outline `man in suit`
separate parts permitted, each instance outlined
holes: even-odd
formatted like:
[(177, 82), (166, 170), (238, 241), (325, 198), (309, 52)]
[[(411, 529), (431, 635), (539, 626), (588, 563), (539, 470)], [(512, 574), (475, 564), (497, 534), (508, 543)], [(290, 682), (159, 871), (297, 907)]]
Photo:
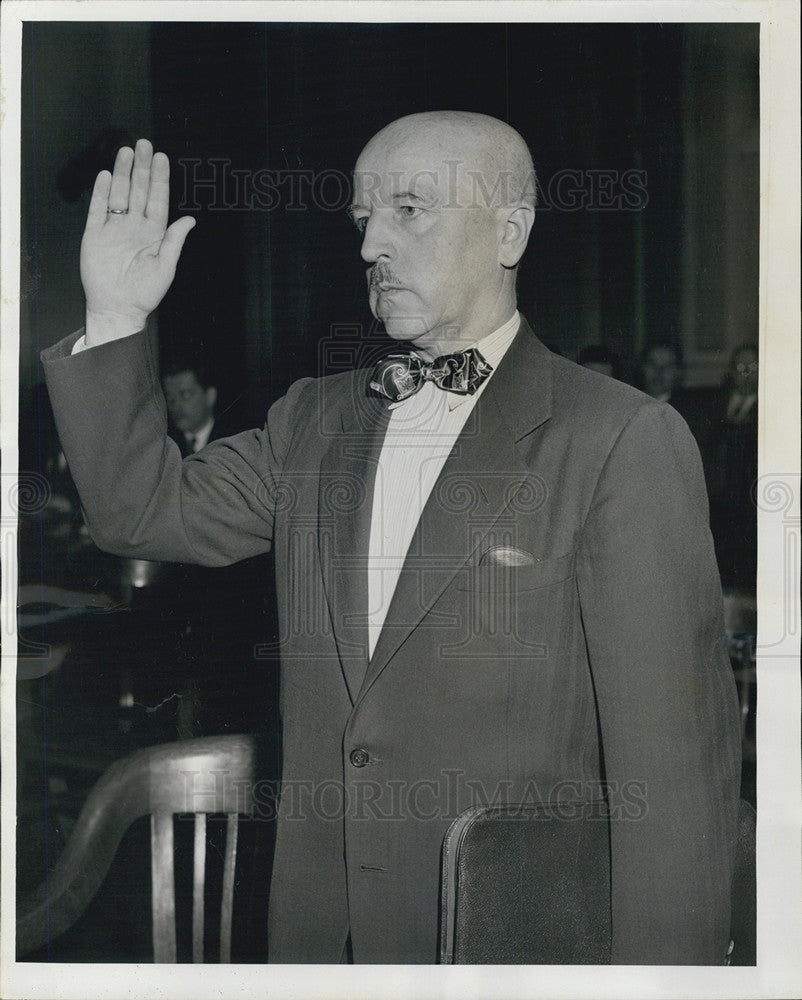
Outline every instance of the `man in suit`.
[(207, 366), (194, 360), (180, 359), (163, 364), (161, 377), (168, 415), (168, 432), (178, 445), (183, 456), (200, 451), (209, 442), (230, 436), (250, 426), (252, 422), (244, 411), (233, 402), (219, 412), (218, 405), (218, 386), (211, 372)]
[(681, 361), (679, 348), (670, 341), (654, 340), (645, 347), (641, 354), (641, 386), (644, 392), (658, 400), (671, 403), (677, 392), (682, 386), (683, 366)]
[(757, 396), (759, 359), (757, 344), (743, 343), (732, 351), (723, 385), (714, 395), (708, 411), (708, 432), (705, 442), (699, 441), (705, 470), (711, 510), (711, 524), (722, 580), (724, 587), (754, 592), (756, 585), (757, 555), (757, 507), (752, 495), (757, 474), (758, 446)]
[(548, 352), (516, 310), (516, 271), (534, 220), (534, 176), (528, 148), (514, 129), (485, 115), (445, 111), (402, 117), (370, 140), (357, 161), (351, 215), (361, 235), (371, 309), (403, 351), (376, 368), (299, 381), (270, 408), (264, 427), (215, 443), (184, 460), (166, 434), (164, 404), (143, 327), (169, 284), (192, 219), (167, 224), (168, 161), (145, 141), (119, 152), (113, 174), (98, 175), (81, 253), (88, 326), (45, 353), (46, 372), (63, 440), (96, 542), (114, 552), (219, 565), (274, 548), (281, 648), (282, 780), (269, 920), (271, 961), (435, 962), (437, 954), (440, 851), (453, 817), (476, 803), (570, 798), (582, 808), (609, 807), (613, 963), (721, 963), (727, 950), (739, 774), (738, 720), (699, 455), (685, 424), (670, 407)]
[(667, 403), (677, 410), (688, 424), (701, 448), (707, 429), (706, 424), (709, 419), (710, 393), (708, 389), (690, 389), (683, 386), (684, 366), (681, 348), (671, 340), (657, 338), (646, 345), (640, 355), (640, 386), (645, 393), (658, 401)]
[(604, 345), (592, 344), (581, 349), (577, 356), (577, 364), (588, 369), (613, 378), (620, 379), (622, 375), (620, 359), (616, 354)]
[(175, 363), (162, 374), (162, 382), (169, 419), (172, 425), (170, 432), (184, 456), (197, 452), (210, 441), (226, 435), (220, 432), (219, 422), (215, 420), (215, 408), (217, 400), (217, 388), (198, 366)]

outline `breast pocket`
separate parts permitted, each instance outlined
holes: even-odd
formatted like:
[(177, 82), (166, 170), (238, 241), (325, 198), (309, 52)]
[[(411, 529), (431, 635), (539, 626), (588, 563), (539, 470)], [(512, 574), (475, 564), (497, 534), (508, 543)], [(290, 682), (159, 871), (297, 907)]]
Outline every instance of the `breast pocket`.
[(482, 555), (477, 563), (469, 567), (460, 578), (458, 585), (459, 589), (473, 592), (491, 594), (506, 594), (511, 597), (527, 592), (550, 587), (571, 578), (575, 575), (576, 552), (571, 552), (555, 558), (541, 559), (533, 559), (529, 562), (510, 563), (503, 561), (503, 557), (494, 557), (494, 549)]
[(575, 552), (555, 558), (538, 560), (523, 565), (506, 565), (490, 560), (470, 567), (460, 577), (456, 585), (460, 595), (462, 642), (458, 645), (465, 655), (542, 658), (550, 656), (563, 645), (567, 624), (574, 615), (575, 593)]

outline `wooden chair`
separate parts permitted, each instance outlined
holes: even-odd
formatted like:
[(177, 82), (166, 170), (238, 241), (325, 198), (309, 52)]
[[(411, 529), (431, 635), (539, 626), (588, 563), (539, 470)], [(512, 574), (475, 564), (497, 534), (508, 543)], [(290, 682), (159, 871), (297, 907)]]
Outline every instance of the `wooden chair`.
[(143, 749), (113, 764), (92, 789), (64, 852), (48, 879), (18, 911), (16, 935), (18, 957), (22, 957), (64, 932), (81, 916), (105, 878), (124, 833), (136, 819), (149, 814), (151, 818), (152, 912), (154, 962), (167, 963), (177, 961), (175, 905), (173, 826), (174, 814), (194, 814), (192, 937), (193, 962), (204, 962), (204, 930), (206, 834), (207, 814), (225, 814), (226, 822), (220, 926), (220, 962), (230, 962), (234, 880), (237, 847), (238, 817), (255, 813), (254, 782), (256, 740), (245, 735), (200, 738)]

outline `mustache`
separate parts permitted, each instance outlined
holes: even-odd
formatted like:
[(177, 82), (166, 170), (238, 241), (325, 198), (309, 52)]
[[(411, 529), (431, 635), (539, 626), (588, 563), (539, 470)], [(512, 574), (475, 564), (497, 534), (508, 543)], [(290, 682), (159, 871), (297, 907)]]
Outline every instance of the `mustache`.
[(369, 286), (371, 291), (375, 290), (376, 286), (380, 284), (400, 284), (399, 280), (386, 262), (378, 262), (369, 270)]

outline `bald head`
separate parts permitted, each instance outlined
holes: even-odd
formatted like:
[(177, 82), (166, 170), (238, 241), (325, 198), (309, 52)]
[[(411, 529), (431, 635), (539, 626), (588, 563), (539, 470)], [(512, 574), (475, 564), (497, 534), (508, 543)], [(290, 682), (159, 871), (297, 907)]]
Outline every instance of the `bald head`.
[(405, 154), (425, 156), (433, 167), (446, 167), (445, 176), (449, 188), (447, 195), (450, 203), (457, 207), (480, 207), (493, 208), (523, 204), (534, 209), (536, 200), (536, 180), (531, 154), (521, 135), (505, 122), (484, 114), (462, 111), (434, 111), (409, 115), (392, 122), (375, 135), (364, 148), (356, 168), (382, 154), (396, 158)]
[(515, 310), (515, 274), (534, 220), (535, 186), (531, 157), (522, 137), (506, 124), (489, 116), (466, 112), (432, 112), (407, 116), (386, 126), (368, 142), (355, 165), (352, 218), (363, 236), (361, 255), (369, 265), (368, 282), (371, 309), (392, 338), (411, 342), (434, 357), (475, 343), (513, 317)]

